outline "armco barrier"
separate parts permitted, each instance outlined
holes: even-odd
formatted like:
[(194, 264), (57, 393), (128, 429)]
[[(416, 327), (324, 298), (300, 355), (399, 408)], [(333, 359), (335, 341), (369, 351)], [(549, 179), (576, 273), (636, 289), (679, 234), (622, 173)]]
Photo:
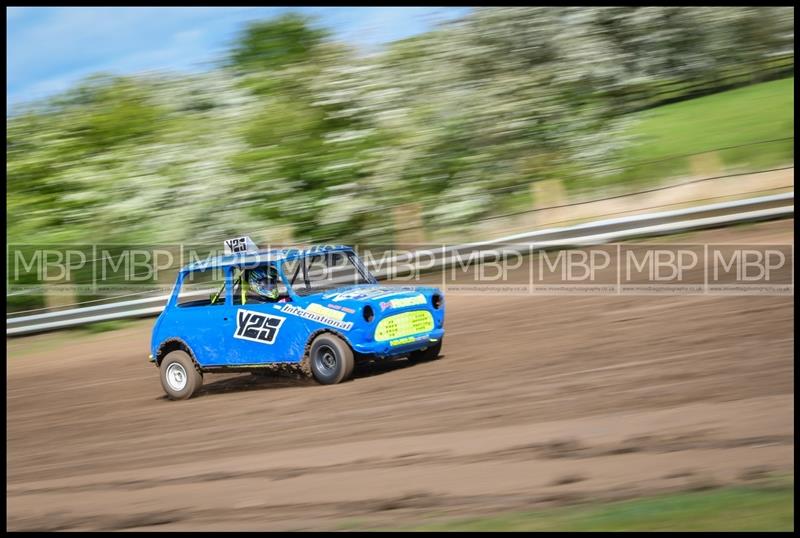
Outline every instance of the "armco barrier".
[[(474, 250), (512, 243), (530, 245), (540, 248), (550, 248), (596, 244), (635, 237), (660, 235), (735, 223), (788, 217), (794, 214), (793, 191), (785, 193), (669, 211), (665, 211), (619, 218), (601, 220), (577, 225), (545, 229), (517, 234), (490, 240), (434, 249), (420, 250), (401, 260), (397, 259), (381, 260), (388, 268), (373, 272), (380, 279), (391, 273), (392, 263), (402, 262), (406, 266), (424, 257), (429, 264), (426, 268), (440, 268), (454, 262), (453, 253), (469, 249)], [(156, 315), (163, 309), (169, 295), (160, 296), (23, 316), (7, 317), (7, 337), (76, 326), (99, 321)]]

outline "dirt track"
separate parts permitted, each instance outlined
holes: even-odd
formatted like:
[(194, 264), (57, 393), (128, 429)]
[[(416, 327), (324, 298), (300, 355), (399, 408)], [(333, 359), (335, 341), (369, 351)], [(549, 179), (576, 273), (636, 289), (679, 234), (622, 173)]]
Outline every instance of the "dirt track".
[[(247, 374), (207, 376), (200, 396), (181, 403), (164, 399), (156, 369), (146, 361), (150, 319), (120, 331), (73, 339), (66, 333), (8, 340), (7, 526), (9, 530), (102, 529), (200, 530), (335, 529), (354, 520), (387, 526), (431, 516), (471, 515), (557, 503), (637, 495), (671, 489), (698, 488), (754, 479), (769, 471), (793, 471), (793, 297), (696, 297), (674, 296), (594, 297), (471, 297), (448, 296), (445, 346), (441, 360), (410, 366), (402, 360), (357, 370), (355, 380), (331, 387), (289, 377), (257, 378)], [(792, 220), (690, 234), (691, 242), (793, 243)]]

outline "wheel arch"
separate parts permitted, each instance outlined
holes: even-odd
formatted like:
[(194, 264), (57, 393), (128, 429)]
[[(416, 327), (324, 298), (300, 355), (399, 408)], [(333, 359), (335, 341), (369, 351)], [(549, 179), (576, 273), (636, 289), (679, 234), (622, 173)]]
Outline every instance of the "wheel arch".
[(161, 343), (157, 349), (155, 357), (156, 365), (160, 367), (162, 361), (167, 354), (173, 351), (180, 350), (186, 352), (189, 356), (197, 369), (202, 370), (193, 352), (188, 344), (182, 339), (177, 337), (173, 337), (165, 340)]
[(343, 340), (353, 353), (355, 358), (357, 354), (350, 341), (345, 335), (338, 331), (330, 328), (322, 328), (311, 332), (308, 337), (305, 345), (302, 360), (301, 362), (305, 362), (308, 360), (312, 343), (320, 334), (327, 333), (338, 337)]
[(318, 329), (312, 332), (308, 336), (306, 343), (305, 349), (303, 354), (308, 356), (308, 352), (311, 351), (311, 345), (315, 338), (321, 334), (328, 333), (338, 337), (342, 339), (347, 346), (355, 353), (355, 349), (353, 349), (353, 344), (350, 343), (350, 339), (340, 332), (334, 329), (324, 328), (326, 329)]

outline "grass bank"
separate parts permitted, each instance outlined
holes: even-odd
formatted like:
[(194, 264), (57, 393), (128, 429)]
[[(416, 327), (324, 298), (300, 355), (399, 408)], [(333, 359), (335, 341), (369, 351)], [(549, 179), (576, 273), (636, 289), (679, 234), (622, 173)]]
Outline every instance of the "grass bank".
[[(623, 183), (644, 184), (694, 173), (712, 173), (716, 170), (759, 170), (793, 162), (794, 110), (794, 78), (791, 77), (663, 106), (637, 113), (631, 117), (633, 121), (628, 133), (636, 142), (624, 152), (618, 169), (604, 177), (591, 180), (595, 188)], [(568, 188), (587, 187), (586, 182), (577, 179), (569, 183)], [(705, 155), (684, 156), (701, 153)]]
[(435, 520), (398, 529), (407, 530), (464, 531), (792, 531), (794, 527), (794, 493), (792, 476), (782, 476), (754, 485), (734, 486), (702, 491), (675, 493), (624, 501), (578, 505), (552, 509), (509, 513), (488, 517)]

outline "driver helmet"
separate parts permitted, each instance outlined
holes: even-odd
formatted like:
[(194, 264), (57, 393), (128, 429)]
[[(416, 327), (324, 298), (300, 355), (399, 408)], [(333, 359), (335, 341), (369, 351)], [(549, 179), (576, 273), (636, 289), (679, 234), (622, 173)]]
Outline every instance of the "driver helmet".
[(276, 267), (270, 266), (267, 268), (260, 268), (249, 271), (248, 281), (250, 288), (257, 292), (261, 296), (271, 299), (277, 299), (279, 295), (277, 284), (279, 277)]

